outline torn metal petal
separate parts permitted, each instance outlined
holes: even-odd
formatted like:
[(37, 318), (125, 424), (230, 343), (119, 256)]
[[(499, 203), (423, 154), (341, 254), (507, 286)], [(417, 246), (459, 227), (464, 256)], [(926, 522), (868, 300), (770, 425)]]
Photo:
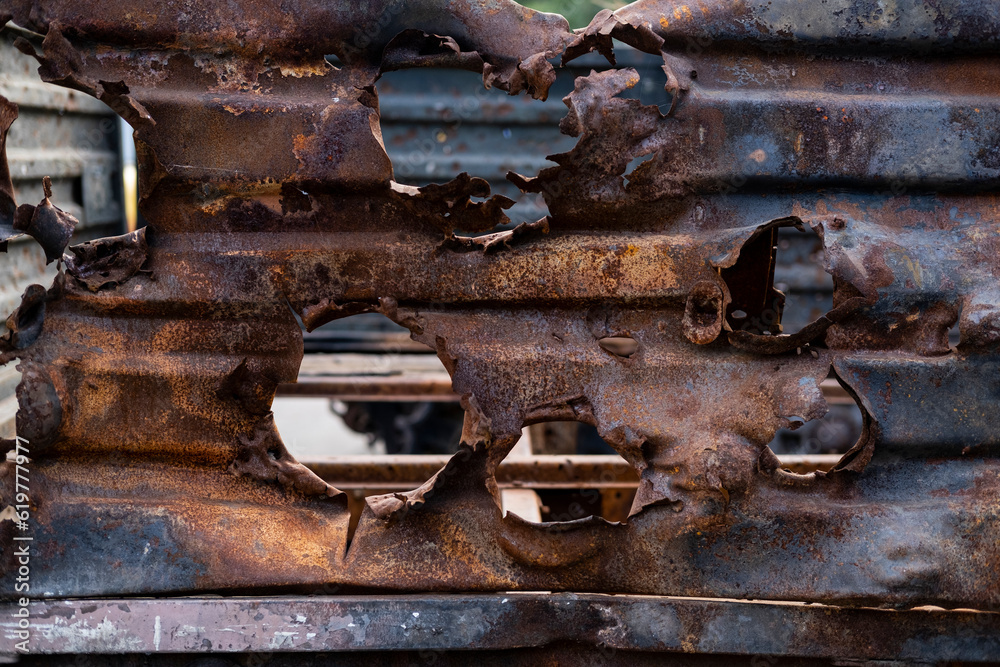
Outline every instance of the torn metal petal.
[(103, 288), (123, 284), (142, 269), (148, 258), (148, 247), (146, 239), (146, 227), (131, 233), (115, 237), (110, 237), (69, 247), (70, 255), (65, 256), (66, 271), (77, 281), (94, 293)]
[(345, 500), (343, 493), (329, 485), (304, 466), (295, 460), (282, 443), (273, 422), (273, 414), (267, 413), (257, 423), (252, 434), (240, 437), (236, 455), (229, 468), (232, 473), (238, 476), (248, 476), (262, 481), (275, 482), (291, 491), (306, 495), (317, 495), (326, 496), (341, 501)]
[(50, 179), (45, 177), (43, 183), (46, 196), (38, 206), (23, 204), (17, 208), (13, 228), (33, 238), (44, 248), (47, 263), (60, 259), (71, 238), (78, 221), (75, 217), (52, 205), (50, 199), (52, 192)]

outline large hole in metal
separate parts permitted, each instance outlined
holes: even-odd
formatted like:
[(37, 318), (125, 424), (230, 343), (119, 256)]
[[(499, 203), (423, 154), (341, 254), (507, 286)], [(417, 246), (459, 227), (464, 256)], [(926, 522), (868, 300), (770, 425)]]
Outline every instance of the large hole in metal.
[[(557, 164), (545, 157), (573, 150), (579, 138), (560, 133), (559, 123), (568, 113), (562, 99), (573, 91), (576, 77), (612, 68), (604, 57), (592, 52), (560, 67), (554, 58), (556, 77), (544, 102), (523, 94), (511, 96), (499, 89), (484, 90), (481, 73), (431, 67), (384, 72), (377, 82), (381, 131), (385, 148), (392, 162), (396, 182), (412, 186), (446, 183), (462, 173), (487, 180), (492, 194), (507, 196), (516, 203), (506, 212), (512, 224), (538, 221), (550, 213), (541, 193), (522, 193), (507, 177), (508, 172), (531, 176)], [(639, 99), (644, 103), (669, 107), (669, 94), (663, 90), (662, 58), (644, 53), (616, 41), (617, 68), (633, 67), (641, 74), (641, 84), (620, 95)], [(631, 173), (638, 164), (653, 157), (651, 153), (633, 160), (626, 172)]]
[(420, 486), (438, 471), (459, 446), (464, 413), (452, 391), (448, 373), (431, 348), (410, 339), (410, 332), (379, 313), (363, 313), (334, 320), (303, 334), (304, 354), (297, 383), (280, 385), (272, 408), (277, 427), (290, 453), (330, 484), (347, 493), (351, 514), (349, 540), (353, 535), (368, 496), (409, 491)]
[[(521, 440), (502, 465), (497, 475), (504, 510), (532, 522), (568, 522), (590, 517), (600, 517), (612, 522), (623, 522), (627, 519), (638, 484), (638, 477), (633, 468), (607, 443), (601, 438), (595, 426), (577, 421), (556, 421), (533, 424), (527, 427)], [(515, 486), (508, 484), (503, 466), (527, 466), (533, 468), (528, 480)]]
[(807, 422), (795, 429), (786, 428), (778, 430), (769, 446), (774, 453), (781, 456), (786, 466), (794, 472), (809, 472), (815, 470), (828, 470), (861, 438), (864, 424), (863, 412), (856, 400), (833, 373), (820, 385), (830, 410), (820, 419)]
[(364, 436), (370, 453), (396, 455), (452, 454), (458, 449), (464, 413), (451, 390), (450, 378), (440, 361), (430, 348), (413, 340), (408, 330), (378, 313), (365, 313), (332, 321), (304, 335), (304, 376), (299, 380), (318, 389), (318, 383), (325, 383), (329, 390), (327, 407), (351, 432)]
[(555, 164), (546, 160), (545, 155), (571, 150), (576, 139), (558, 133), (558, 122), (566, 109), (558, 100), (572, 89), (572, 76), (561, 76), (553, 88), (549, 101), (540, 102), (524, 95), (513, 97), (498, 89), (484, 90), (481, 75), (474, 72), (433, 68), (385, 72), (376, 85), (379, 93), (380, 123), (385, 148), (392, 161), (395, 180), (406, 185), (421, 186), (431, 183), (446, 183), (462, 172), (487, 180), (492, 194), (504, 195), (516, 202), (506, 213), (513, 223), (536, 221), (548, 215), (547, 205), (540, 194), (523, 194), (505, 177), (508, 171), (533, 175)]
[(781, 322), (784, 334), (797, 332), (832, 309), (834, 284), (833, 277), (825, 270), (825, 252), (822, 240), (807, 224), (801, 230), (791, 226), (777, 228), (774, 288), (785, 295), (784, 309)]
[[(782, 226), (772, 226), (759, 232), (743, 245), (737, 261), (732, 267), (721, 269), (720, 273), (730, 290), (731, 300), (726, 312), (727, 321), (733, 330), (765, 335), (789, 334), (796, 333), (831, 310), (833, 293), (833, 277), (825, 270), (823, 241), (808, 225), (794, 226), (790, 224)], [(823, 343), (814, 340), (813, 345)]]
[[(833, 306), (834, 278), (826, 271), (823, 241), (808, 225), (795, 225), (789, 222), (762, 230), (745, 244), (735, 265), (719, 272), (730, 290), (732, 301), (727, 309), (727, 320), (733, 330), (765, 335), (794, 334), (830, 311)], [(769, 446), (795, 473), (830, 469), (861, 437), (864, 421), (861, 407), (832, 372), (820, 385), (830, 409), (823, 418), (805, 423), (795, 428), (779, 429)], [(813, 348), (826, 347), (821, 336), (795, 351), (799, 354), (818, 354)]]

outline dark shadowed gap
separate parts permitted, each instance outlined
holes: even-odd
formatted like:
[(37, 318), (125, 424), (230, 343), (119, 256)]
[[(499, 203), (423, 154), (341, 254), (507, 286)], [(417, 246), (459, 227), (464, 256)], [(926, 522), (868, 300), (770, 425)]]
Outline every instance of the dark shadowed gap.
[(394, 402), (346, 401), (332, 400), (329, 409), (342, 419), (349, 429), (365, 436), (373, 449), (377, 446), (388, 455), (433, 454), (453, 454), (456, 450), (461, 437), (464, 412), (458, 403), (401, 401)]
[(761, 231), (743, 245), (736, 263), (732, 266), (721, 270), (721, 276), (729, 288), (731, 299), (726, 311), (726, 317), (733, 330), (741, 330), (756, 334), (777, 334), (782, 332), (781, 322), (785, 301), (785, 295), (773, 287), (777, 246), (777, 228), (771, 227)]
[[(832, 310), (834, 279), (825, 269), (825, 259), (822, 238), (806, 224), (799, 228), (789, 225), (764, 229), (745, 244), (735, 265), (720, 272), (732, 294), (732, 301), (727, 310), (727, 319), (732, 329), (767, 335), (794, 334)], [(769, 446), (776, 454), (788, 456), (829, 456), (844, 454), (857, 442), (862, 433), (863, 417), (861, 408), (832, 373), (821, 385), (830, 410), (822, 419), (810, 421), (795, 429), (779, 429)], [(809, 347), (824, 347), (821, 335), (807, 347), (796, 350), (801, 354), (813, 354)], [(825, 461), (818, 469), (828, 469), (833, 464)]]
[[(765, 228), (744, 244), (736, 264), (720, 272), (730, 291), (732, 300), (726, 311), (727, 320), (733, 329), (766, 335), (791, 334), (799, 332), (808, 324), (820, 318), (832, 309), (833, 278), (824, 268), (824, 251), (822, 241), (816, 232), (804, 225), (801, 230), (793, 226)], [(816, 340), (812, 345), (822, 345), (821, 340)]]

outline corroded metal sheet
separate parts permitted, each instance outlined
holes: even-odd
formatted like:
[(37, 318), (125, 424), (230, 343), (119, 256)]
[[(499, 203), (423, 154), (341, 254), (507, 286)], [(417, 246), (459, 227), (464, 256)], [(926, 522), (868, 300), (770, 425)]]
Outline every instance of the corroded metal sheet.
[[(37, 593), (47, 597), (222, 591), (307, 590), (328, 584), (353, 590), (431, 591), (561, 590), (911, 606), (924, 603), (979, 608), (1000, 603), (999, 430), (1000, 262), (1000, 8), (986, 1), (900, 0), (887, 9), (864, 2), (636, 2), (573, 33), (563, 19), (506, 2), (204, 3), (196, 9), (140, 0), (124, 15), (118, 2), (6, 0), (0, 14), (46, 36), (38, 57), (42, 78), (100, 97), (136, 128), (145, 232), (70, 248), (54, 285), (29, 289), (0, 346), (0, 361), (21, 360), (19, 431), (30, 442)], [(364, 312), (382, 313), (438, 353), (467, 414), (460, 451), (417, 490), (370, 498), (349, 544), (347, 498), (287, 454), (269, 411), (277, 385), (295, 381), (303, 350), (299, 329)], [(379, 127), (378, 78), (382, 72), (431, 65), (480, 71), (486, 85), (544, 100), (558, 64), (595, 50), (614, 62), (613, 38), (662, 58), (667, 103), (655, 107), (621, 95), (641, 82), (636, 69), (615, 67), (576, 78), (560, 129), (578, 142), (536, 174), (508, 174), (521, 191), (542, 195), (550, 214), (539, 220), (508, 219), (511, 201), (469, 175), (421, 187), (396, 183)], [(623, 524), (594, 518), (537, 525), (501, 511), (495, 471), (527, 425), (552, 420), (586, 421), (621, 454), (639, 480), (631, 515)], [(837, 377), (866, 414), (857, 445), (826, 473), (785, 471), (767, 446), (778, 429), (820, 418), (828, 408), (819, 384)], [(779, 228), (816, 231), (834, 284), (833, 308), (796, 331), (783, 330), (784, 295), (773, 286)], [(16, 215), (56, 253), (63, 218), (48, 199)], [(14, 467), (7, 463), (0, 492), (11, 503)], [(9, 559), (0, 582), (15, 576)]]

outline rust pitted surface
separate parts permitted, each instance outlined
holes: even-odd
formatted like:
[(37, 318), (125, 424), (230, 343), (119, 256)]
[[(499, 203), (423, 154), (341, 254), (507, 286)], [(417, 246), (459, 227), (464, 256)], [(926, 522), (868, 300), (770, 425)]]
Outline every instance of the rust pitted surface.
[[(260, 591), (371, 590), (407, 592), (547, 590), (985, 609), (1000, 603), (999, 460), (1000, 280), (1000, 10), (991, 2), (900, 0), (887, 8), (872, 2), (636, 2), (571, 33), (564, 19), (504, 1), (343, 3), (204, 2), (195, 7), (140, 0), (123, 13), (119, 2), (0, 2), (17, 24), (46, 35), (38, 57), (42, 78), (100, 97), (134, 126), (140, 159), (141, 207), (148, 231), (53, 251), (66, 267), (51, 288), (31, 287), (0, 342), (0, 360), (21, 363), (19, 430), (31, 440), (34, 542), (40, 554), (32, 582), (45, 597)], [(467, 413), (460, 451), (421, 486), (368, 499), (351, 541), (346, 496), (288, 455), (269, 412), (276, 387), (296, 380), (303, 349), (297, 315), (308, 328), (364, 311), (382, 313), (438, 354)], [(397, 184), (382, 139), (376, 83), (382, 72), (431, 66), (480, 71), (485, 85), (545, 100), (557, 67), (596, 49), (612, 65), (577, 78), (559, 128), (578, 142), (537, 173), (508, 175), (520, 189), (543, 196), (551, 214), (542, 220), (512, 220), (511, 202), (468, 173), (421, 187)], [(602, 484), (638, 485), (630, 517), (620, 524), (595, 517), (540, 525), (501, 511), (497, 470), (526, 425), (558, 419), (591, 423), (632, 470)], [(820, 418), (828, 409), (819, 384), (836, 377), (865, 412), (865, 430), (855, 447), (829, 471), (785, 471), (767, 445), (778, 429)], [(783, 226), (816, 231), (835, 284), (833, 309), (796, 332), (783, 330), (784, 295), (774, 285), (776, 238)], [(637, 69), (614, 67), (614, 38), (664, 59), (652, 74), (668, 95), (658, 107), (622, 96), (642, 82)], [(0, 492), (10, 504), (13, 471), (7, 463)], [(849, 656), (881, 659), (897, 653), (858, 649)], [(694, 636), (710, 637), (711, 620), (700, 615)], [(887, 631), (871, 641), (886, 649), (899, 637)], [(8, 562), (0, 584), (16, 576)]]
[(44, 250), (47, 263), (60, 259), (78, 222), (73, 216), (63, 211), (51, 203), (52, 190), (50, 179), (46, 176), (43, 182), (44, 198), (37, 207), (24, 203), (16, 209), (12, 228), (35, 239)]

